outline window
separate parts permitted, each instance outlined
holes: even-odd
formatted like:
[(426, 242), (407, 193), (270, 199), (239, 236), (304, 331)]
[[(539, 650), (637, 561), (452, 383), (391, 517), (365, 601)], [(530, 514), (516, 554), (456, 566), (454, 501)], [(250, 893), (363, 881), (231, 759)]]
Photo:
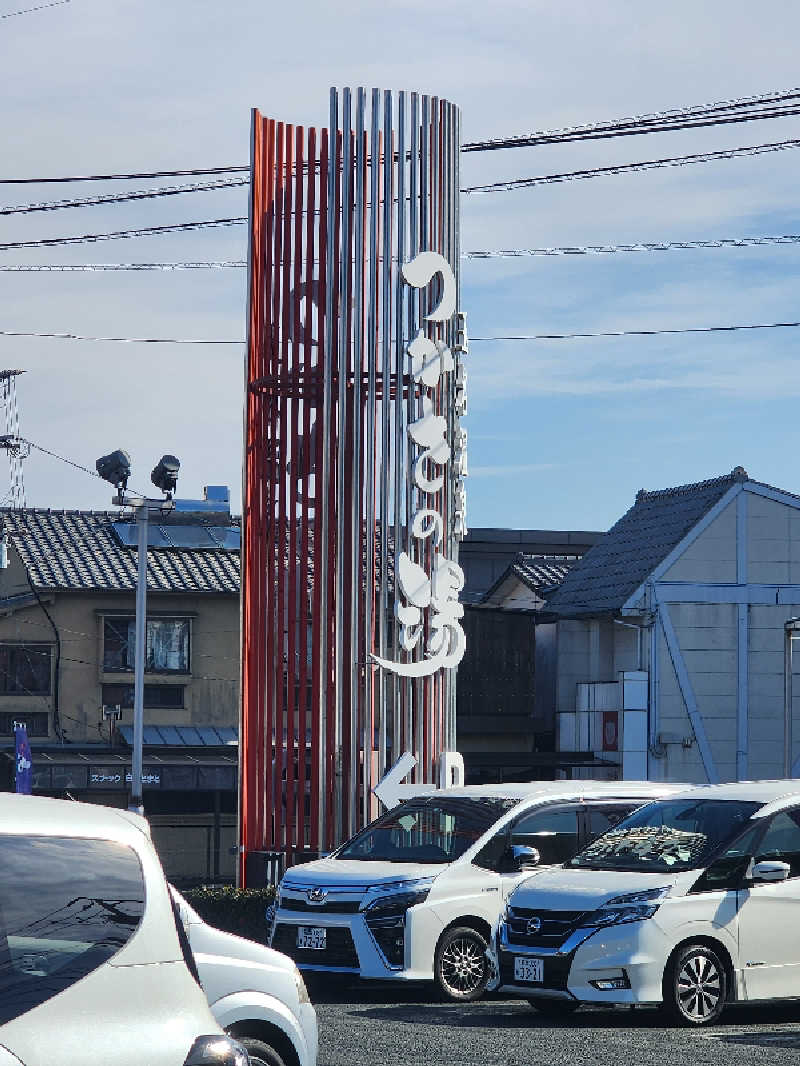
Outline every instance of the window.
[(578, 849), (578, 811), (575, 807), (541, 808), (530, 814), (522, 816), (512, 829), (511, 845), (524, 845), (538, 849), (541, 864), (559, 864), (570, 860)]
[[(174, 618), (148, 618), (146, 625), (146, 645), (145, 670), (150, 672), (169, 673), (189, 673), (189, 636), (190, 624), (188, 619)], [(135, 661), (135, 619), (106, 617), (104, 621), (104, 643), (103, 664), (104, 670), (118, 672), (133, 671)]]
[(28, 1012), (91, 973), (116, 954), (135, 933), (144, 911), (145, 889), (140, 865), (133, 849), (108, 841), (71, 838), (0, 835), (0, 1026)]
[(588, 841), (593, 840), (610, 829), (614, 827), (641, 804), (635, 802), (627, 805), (617, 805), (604, 807), (590, 806), (587, 811), (588, 827)]
[(455, 860), (477, 841), (504, 812), (504, 801), (458, 799), (418, 798), (399, 805), (379, 818), (355, 837), (336, 854), (337, 859), (398, 862), (447, 863)]
[(24, 711), (6, 712), (0, 713), (0, 736), (13, 736), (14, 730), (14, 722), (19, 721), (24, 722), (29, 737), (47, 737), (49, 732), (49, 718), (47, 713), (38, 712), (32, 713)]
[(586, 847), (571, 862), (570, 866), (606, 869), (669, 872), (685, 871), (705, 866), (720, 848), (742, 832), (748, 820), (758, 807), (757, 803), (727, 800), (694, 799), (654, 801), (639, 809)]
[[(143, 703), (145, 709), (175, 709), (184, 707), (184, 695), (185, 687), (181, 685), (160, 685), (144, 684)], [(134, 685), (103, 684), (102, 689), (102, 703), (106, 706), (126, 708), (132, 708), (134, 704)]]
[(0, 695), (40, 696), (51, 694), (51, 644), (0, 644)]
[(771, 820), (757, 849), (756, 862), (764, 860), (777, 860), (790, 864), (790, 877), (800, 876), (800, 810), (779, 812)]

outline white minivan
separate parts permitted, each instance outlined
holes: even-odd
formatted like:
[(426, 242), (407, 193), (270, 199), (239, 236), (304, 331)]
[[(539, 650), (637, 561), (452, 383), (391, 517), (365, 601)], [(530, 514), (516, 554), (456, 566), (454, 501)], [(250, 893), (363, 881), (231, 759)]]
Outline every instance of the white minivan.
[(565, 1012), (583, 1004), (662, 1004), (677, 1023), (696, 1026), (716, 1022), (727, 1003), (800, 997), (800, 781), (788, 780), (697, 787), (646, 805), (592, 843), (565, 864), (520, 884), (510, 898), (497, 927), (494, 986), (526, 998), (542, 1011)]
[(485, 954), (492, 928), (508, 895), (523, 876), (569, 859), (586, 843), (651, 798), (674, 791), (676, 786), (637, 782), (552, 781), (446, 789), (409, 799), (385, 813), (327, 858), (289, 868), (279, 887), (271, 945), (293, 958), (301, 969), (387, 980), (435, 980), (444, 996), (461, 1002), (477, 999), (484, 991), (489, 973)]
[(201, 983), (215, 1019), (222, 1028), (249, 1052), (251, 1066), (317, 1066), (318, 1030), (316, 1014), (302, 977), (291, 959), (263, 945), (215, 928), (204, 922), (178, 891), (171, 886), (171, 892), (187, 934)]

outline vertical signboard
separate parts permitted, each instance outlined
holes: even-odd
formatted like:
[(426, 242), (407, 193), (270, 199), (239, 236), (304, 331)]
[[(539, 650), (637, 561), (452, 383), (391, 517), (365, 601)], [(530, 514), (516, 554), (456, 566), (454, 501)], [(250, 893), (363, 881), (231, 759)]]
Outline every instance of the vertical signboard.
[(33, 771), (32, 756), (25, 723), (14, 722), (15, 746), (15, 793), (31, 795), (32, 791)]
[(303, 129), (253, 113), (242, 591), (241, 879), (248, 851), (279, 851), (295, 862), (298, 854), (328, 850), (374, 814), (373, 786), (403, 750), (416, 754), (418, 781), (433, 782), (439, 753), (455, 746), (455, 667), (464, 651), (458, 542), (465, 532), (466, 434), (459, 423), (466, 406), (466, 317), (460, 308), (458, 203), (459, 111), (446, 101), (413, 92), (331, 90), (329, 129)]

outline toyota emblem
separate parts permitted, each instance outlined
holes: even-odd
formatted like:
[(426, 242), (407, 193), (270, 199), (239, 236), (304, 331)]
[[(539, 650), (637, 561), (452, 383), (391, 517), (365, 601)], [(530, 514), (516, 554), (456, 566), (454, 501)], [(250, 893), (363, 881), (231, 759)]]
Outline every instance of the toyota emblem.
[(542, 923), (541, 918), (537, 916), (533, 916), (528, 920), (527, 927), (527, 933), (530, 935), (536, 934), (540, 932)]
[(327, 890), (320, 888), (314, 888), (307, 891), (307, 899), (310, 904), (322, 904), (325, 900), (327, 896)]

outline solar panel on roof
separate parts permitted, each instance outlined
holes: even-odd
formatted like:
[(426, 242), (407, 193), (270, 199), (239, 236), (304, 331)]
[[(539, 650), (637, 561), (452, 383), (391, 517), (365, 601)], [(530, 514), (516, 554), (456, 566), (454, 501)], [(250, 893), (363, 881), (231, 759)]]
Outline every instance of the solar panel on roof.
[(215, 729), (209, 726), (198, 726), (197, 730), (201, 737), (203, 743), (210, 746), (215, 746), (220, 744), (220, 739)]
[[(150, 521), (148, 525), (148, 549), (157, 549), (210, 550), (239, 551), (241, 546), (241, 531), (235, 527), (223, 526), (157, 524)], [(136, 523), (126, 522), (116, 522), (111, 525), (117, 538), (124, 546), (136, 548), (138, 542), (138, 531)]]
[(182, 745), (183, 741), (177, 729), (173, 726), (160, 726), (160, 731), (166, 744), (173, 745)]
[(164, 740), (158, 728), (154, 726), (144, 726), (143, 731), (143, 743), (150, 745), (164, 745)]
[(217, 727), (217, 731), (220, 736), (222, 743), (231, 745), (238, 744), (238, 729), (235, 727)]
[(181, 727), (176, 727), (183, 740), (185, 745), (201, 746), (203, 742), (198, 731), (194, 727), (188, 726), (179, 726)]

